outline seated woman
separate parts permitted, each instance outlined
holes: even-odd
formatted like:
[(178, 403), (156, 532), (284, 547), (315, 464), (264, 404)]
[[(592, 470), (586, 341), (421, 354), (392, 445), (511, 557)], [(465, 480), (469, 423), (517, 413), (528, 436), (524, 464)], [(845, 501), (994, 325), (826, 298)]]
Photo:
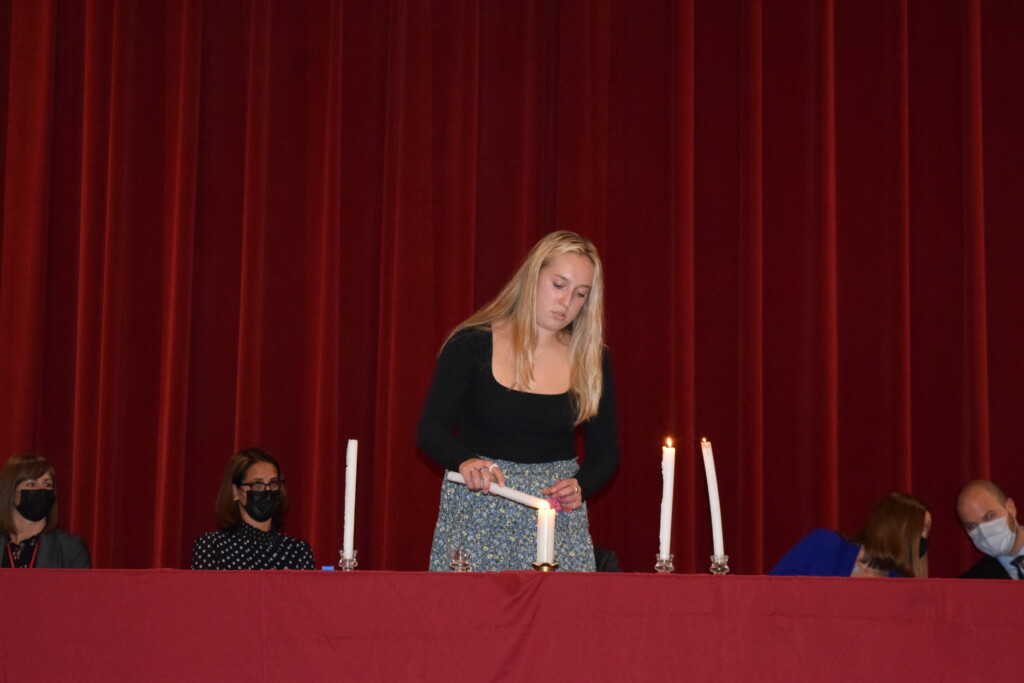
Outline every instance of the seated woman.
[(876, 503), (862, 532), (850, 539), (832, 531), (819, 528), (807, 536), (782, 557), (769, 574), (776, 575), (877, 577), (898, 576), (923, 578), (928, 576), (926, 551), (932, 518), (926, 504), (909, 494), (895, 492), (889, 494)]
[(267, 452), (258, 448), (248, 448), (240, 451), (229, 459), (217, 498), (216, 513), (220, 529), (201, 535), (194, 544), (191, 568), (199, 569), (314, 569), (314, 561), (310, 546), (306, 542), (286, 535), (280, 531), (287, 508), (287, 497), (278, 462)]
[(4, 548), (0, 568), (91, 568), (91, 562), (87, 548), (82, 539), (57, 528), (58, 514), (54, 470), (45, 459), (36, 455), (25, 454), (11, 456), (0, 471), (0, 540)]

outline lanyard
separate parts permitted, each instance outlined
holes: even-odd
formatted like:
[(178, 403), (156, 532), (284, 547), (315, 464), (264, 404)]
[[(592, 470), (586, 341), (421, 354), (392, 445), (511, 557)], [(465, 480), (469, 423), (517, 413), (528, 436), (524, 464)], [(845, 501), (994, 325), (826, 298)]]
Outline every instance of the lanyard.
[[(34, 568), (38, 552), (41, 539), (37, 539), (34, 548), (30, 562), (27, 568)], [(16, 568), (14, 559), (10, 547), (10, 543), (5, 544), (11, 568)]]

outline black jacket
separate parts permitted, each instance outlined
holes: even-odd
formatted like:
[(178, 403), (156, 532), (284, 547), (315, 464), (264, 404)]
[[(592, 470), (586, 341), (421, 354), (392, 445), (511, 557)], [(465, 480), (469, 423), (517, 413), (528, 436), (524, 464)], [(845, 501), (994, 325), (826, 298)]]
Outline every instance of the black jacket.
[[(39, 549), (35, 564), (35, 568), (91, 568), (91, 561), (88, 550), (83, 540), (79, 537), (68, 533), (58, 528), (51, 532), (42, 534), (39, 540)], [(4, 547), (9, 540), (7, 534), (0, 534), (0, 548)]]
[(965, 572), (958, 578), (987, 579), (1011, 579), (1004, 566), (995, 558), (985, 554), (978, 562)]

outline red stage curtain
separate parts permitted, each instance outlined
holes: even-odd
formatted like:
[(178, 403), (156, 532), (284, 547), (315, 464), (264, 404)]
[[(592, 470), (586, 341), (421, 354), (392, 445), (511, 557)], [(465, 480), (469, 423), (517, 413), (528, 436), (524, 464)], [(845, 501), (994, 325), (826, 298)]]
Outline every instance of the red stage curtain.
[(281, 458), (295, 505), (287, 529), (312, 543), (319, 562), (333, 563), (340, 540), (345, 439), (361, 441), (357, 546), (362, 568), (424, 569), (437, 503), (441, 471), (415, 448), (415, 426), (438, 348), (449, 329), (495, 293), (539, 235), (562, 227), (594, 238), (606, 262), (608, 340), (618, 380), (623, 460), (617, 478), (591, 501), (592, 534), (631, 570), (650, 570), (657, 547), (661, 443), (669, 435), (680, 444), (673, 548), (680, 571), (706, 571), (711, 542), (698, 437), (714, 441), (732, 569), (763, 573), (802, 535), (818, 525), (856, 533), (873, 501), (890, 490), (916, 491), (935, 513), (932, 574), (953, 576), (975, 557), (952, 512), (955, 492), (970, 477), (991, 476), (1024, 498), (1016, 431), (1024, 398), (1024, 324), (1014, 308), (1024, 285), (1024, 176), (1023, 5), (1013, 0), (597, 1), (99, 2), (0, 0), (0, 455), (38, 451), (56, 464), (63, 526), (86, 538), (100, 567), (187, 567), (192, 540), (213, 525), (212, 505), (224, 461), (237, 447), (260, 444)]

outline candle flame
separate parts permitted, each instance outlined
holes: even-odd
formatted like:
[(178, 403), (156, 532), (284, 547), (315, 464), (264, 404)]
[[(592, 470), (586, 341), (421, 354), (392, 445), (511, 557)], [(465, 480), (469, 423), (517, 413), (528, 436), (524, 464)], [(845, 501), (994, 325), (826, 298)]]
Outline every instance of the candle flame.
[(707, 438), (708, 437), (703, 437), (701, 438), (701, 442), (702, 444), (706, 443), (710, 443)]
[(670, 437), (667, 437), (666, 440), (666, 446), (670, 448), (672, 447), (672, 441)]

